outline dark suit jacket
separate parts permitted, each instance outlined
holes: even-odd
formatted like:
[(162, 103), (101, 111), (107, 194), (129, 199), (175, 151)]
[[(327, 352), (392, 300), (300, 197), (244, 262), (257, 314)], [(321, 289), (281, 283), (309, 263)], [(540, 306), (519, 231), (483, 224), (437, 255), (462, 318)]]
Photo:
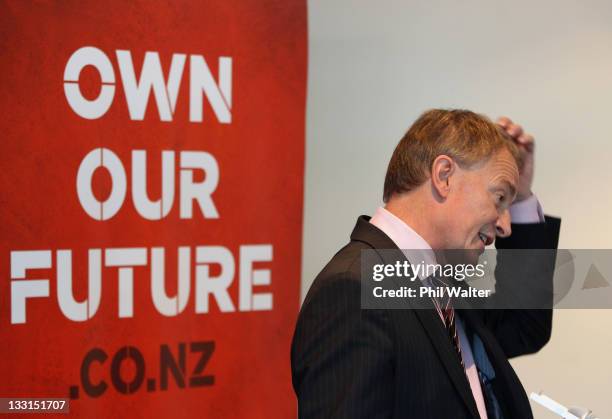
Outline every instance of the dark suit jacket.
[[(362, 249), (398, 249), (393, 241), (369, 221), (369, 217), (362, 216), (358, 219), (349, 243), (336, 254), (314, 281), (301, 308), (291, 348), (292, 381), (298, 398), (299, 418), (427, 418), (444, 419), (479, 418), (476, 405), (467, 379), (443, 324), (434, 310), (413, 309), (391, 310), (361, 310), (360, 259)], [(508, 361), (510, 357), (537, 352), (550, 338), (552, 322), (552, 309), (535, 310), (464, 310), (460, 315), (464, 323), (481, 338), (490, 361), (497, 375), (496, 396), (500, 400), (505, 418), (532, 418), (529, 402), (524, 389)], [(560, 220), (548, 216), (545, 223), (512, 225), (512, 237), (495, 241), (498, 248), (555, 249), (558, 241)], [(553, 283), (551, 278), (529, 278), (533, 281)]]

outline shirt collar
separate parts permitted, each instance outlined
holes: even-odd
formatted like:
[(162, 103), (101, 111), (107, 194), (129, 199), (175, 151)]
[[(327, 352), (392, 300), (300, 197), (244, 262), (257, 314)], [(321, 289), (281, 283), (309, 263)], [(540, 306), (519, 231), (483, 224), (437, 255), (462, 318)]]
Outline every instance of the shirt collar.
[[(402, 220), (383, 207), (379, 207), (370, 220), (370, 223), (377, 227), (387, 235), (405, 255), (411, 264), (416, 264), (420, 263), (431, 264), (436, 264), (435, 256), (431, 247), (421, 236)], [(420, 277), (421, 281), (426, 278)]]

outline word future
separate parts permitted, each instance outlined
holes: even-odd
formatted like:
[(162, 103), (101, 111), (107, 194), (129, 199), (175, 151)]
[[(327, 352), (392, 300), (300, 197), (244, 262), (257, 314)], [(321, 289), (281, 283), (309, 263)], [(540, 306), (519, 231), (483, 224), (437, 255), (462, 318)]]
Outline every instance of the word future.
[[(144, 275), (149, 277), (150, 296), (157, 311), (164, 316), (173, 317), (184, 311), (190, 299), (192, 285), (194, 281), (194, 303), (195, 313), (209, 313), (214, 300), (220, 312), (273, 310), (273, 296), (269, 287), (271, 283), (271, 269), (260, 267), (262, 263), (272, 263), (273, 251), (272, 244), (257, 245), (240, 245), (237, 257), (225, 246), (180, 246), (177, 252), (177, 275), (167, 275), (177, 282), (177, 295), (169, 296), (166, 292), (166, 252), (164, 247), (145, 248), (141, 247), (94, 249), (88, 250), (88, 297), (78, 302), (73, 294), (72, 251), (68, 249), (24, 251), (12, 251), (10, 259), (11, 283), (11, 324), (26, 324), (27, 300), (47, 298), (53, 294), (63, 315), (69, 320), (79, 322), (91, 319), (98, 311), (103, 293), (103, 284), (110, 280), (108, 268), (116, 271), (118, 295), (106, 295), (112, 302), (117, 301), (118, 318), (134, 318), (135, 300), (144, 301), (135, 297), (135, 281), (145, 281)], [(51, 293), (50, 271), (45, 275), (42, 270), (51, 270), (55, 258), (55, 291)], [(229, 290), (237, 282), (237, 307)], [(28, 278), (30, 270), (36, 271), (35, 278)], [(210, 267), (215, 265), (220, 268), (216, 274)], [(255, 292), (254, 286), (261, 291)]]

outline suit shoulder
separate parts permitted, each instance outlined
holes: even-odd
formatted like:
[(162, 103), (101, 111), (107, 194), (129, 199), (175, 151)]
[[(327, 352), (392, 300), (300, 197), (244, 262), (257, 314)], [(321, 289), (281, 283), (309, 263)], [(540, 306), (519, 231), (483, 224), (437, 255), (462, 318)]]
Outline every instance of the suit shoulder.
[(360, 284), (361, 256), (361, 251), (365, 249), (372, 249), (367, 244), (360, 242), (352, 241), (339, 250), (331, 259), (316, 277), (311, 286), (304, 302), (304, 306), (318, 293), (323, 289), (335, 285), (342, 287), (358, 288)]

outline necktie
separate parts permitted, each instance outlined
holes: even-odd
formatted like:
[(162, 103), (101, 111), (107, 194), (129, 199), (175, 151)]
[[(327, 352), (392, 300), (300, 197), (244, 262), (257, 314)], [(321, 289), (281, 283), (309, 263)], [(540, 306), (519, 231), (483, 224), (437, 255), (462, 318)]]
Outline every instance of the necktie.
[(483, 344), (479, 336), (472, 332), (472, 351), (477, 368), (485, 403), (488, 419), (503, 419), (504, 417), (502, 410), (494, 389), (494, 385), (496, 377), (495, 371), (489, 359)]
[(444, 324), (451, 341), (459, 358), (462, 368), (465, 368), (461, 351), (460, 340), (457, 331), (455, 317), (455, 311), (452, 305), (451, 298), (446, 294), (446, 289), (449, 285), (443, 279), (431, 276), (430, 279), (433, 286), (445, 291), (442, 297), (433, 298), (434, 304), (438, 313), (443, 321)]

